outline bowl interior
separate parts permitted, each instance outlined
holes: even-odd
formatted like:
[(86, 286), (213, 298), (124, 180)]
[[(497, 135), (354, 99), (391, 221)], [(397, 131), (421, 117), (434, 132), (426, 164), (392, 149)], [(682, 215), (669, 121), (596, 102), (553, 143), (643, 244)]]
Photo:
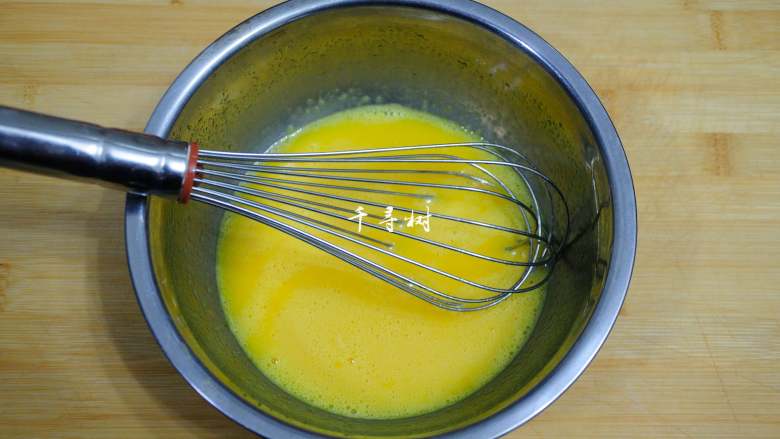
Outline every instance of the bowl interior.
[(550, 281), (548, 295), (538, 324), (524, 348), (504, 371), (482, 389), (459, 403), (430, 414), (395, 420), (360, 420), (341, 417), (311, 406), (285, 393), (257, 370), (234, 339), (221, 308), (215, 275), (215, 252), (222, 211), (193, 203), (185, 207), (159, 199), (150, 200), (149, 221), (150, 244), (156, 280), (173, 321), (192, 351), (217, 379), (259, 411), (309, 431), (339, 436), (387, 436), (412, 437), (452, 431), (485, 418), (521, 398), (553, 369), (577, 338), (597, 302), (603, 283), (611, 250), (612, 220), (608, 182), (593, 132), (570, 97), (552, 74), (516, 45), (480, 25), (439, 12), (410, 7), (358, 6), (329, 9), (294, 20), (251, 42), (221, 66), (198, 89), (178, 117), (169, 136), (199, 143), (203, 148), (234, 151), (260, 151), (295, 127), (339, 110), (372, 103), (398, 103), (448, 118), (483, 135), (487, 140), (519, 148), (563, 189), (572, 214), (572, 232), (569, 244)]

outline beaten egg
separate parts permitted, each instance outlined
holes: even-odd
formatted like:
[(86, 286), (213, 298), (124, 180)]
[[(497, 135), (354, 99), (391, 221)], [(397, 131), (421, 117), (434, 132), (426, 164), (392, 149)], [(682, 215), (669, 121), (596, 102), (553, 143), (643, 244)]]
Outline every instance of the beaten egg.
[[(226, 214), (222, 225), (217, 254), (218, 283), (224, 311), (237, 340), (260, 371), (286, 392), (323, 410), (350, 417), (385, 419), (413, 416), (441, 409), (472, 394), (503, 370), (521, 349), (536, 321), (543, 302), (544, 289), (515, 295), (496, 306), (482, 311), (463, 313), (440, 309), (398, 289), (314, 247), (260, 223), (235, 214)], [(274, 153), (322, 152), (344, 149), (477, 141), (477, 135), (441, 118), (397, 105), (365, 106), (339, 112), (310, 123), (276, 143)], [(498, 224), (520, 225), (518, 210), (509, 203), (488, 199), (475, 203), (472, 194), (454, 192), (445, 196), (417, 200), (418, 215), (427, 220), (428, 232), (422, 230), (422, 221), (407, 225), (407, 231), (416, 226), (415, 235), (444, 237), (454, 244), (471, 244), (482, 250), (516, 253), (518, 246), (508, 234), (476, 235), (474, 230), (436, 218), (425, 217), (425, 212), (448, 212)], [(484, 264), (412, 241), (390, 247), (391, 251), (417, 255), (421, 259), (481, 282), (511, 287), (522, 274), (522, 267)], [(450, 280), (433, 279), (436, 274), (402, 266), (388, 259), (385, 264), (411, 274), (424, 283), (436, 283), (446, 290), (472, 294)], [(514, 188), (522, 188), (519, 175), (503, 171), (501, 178)], [(400, 231), (407, 222), (402, 212), (397, 212)], [(353, 216), (359, 206), (343, 203)], [(410, 193), (424, 188), (403, 188)], [(332, 195), (346, 192), (331, 188)], [(358, 224), (341, 225), (350, 229)]]

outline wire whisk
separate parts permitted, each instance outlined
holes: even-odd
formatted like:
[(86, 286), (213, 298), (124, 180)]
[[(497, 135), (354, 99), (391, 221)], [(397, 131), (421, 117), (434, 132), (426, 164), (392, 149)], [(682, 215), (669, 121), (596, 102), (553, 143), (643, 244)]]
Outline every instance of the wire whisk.
[[(484, 142), (449, 143), (305, 153), (246, 153), (200, 150), (196, 145), (13, 109), (0, 106), (0, 165), (68, 178), (88, 178), (133, 192), (175, 197), (181, 202), (197, 201), (258, 221), (326, 252), (371, 275), (437, 307), (453, 311), (473, 311), (493, 307), (515, 294), (536, 290), (548, 281), (569, 233), (569, 209), (561, 189), (518, 150), (502, 145)], [(510, 285), (499, 285), (446, 269), (454, 257), (464, 266), (496, 267), (495, 271), (517, 270)], [(463, 206), (491, 208), (504, 203), (515, 213), (506, 224), (497, 224), (462, 215)], [(389, 210), (423, 218), (422, 225), (447, 224), (440, 233), (422, 233), (402, 223), (395, 230), (387, 224)], [(499, 242), (513, 243), (495, 254), (479, 249), (492, 238), (505, 235)], [(407, 253), (409, 249), (423, 249), (424, 255), (436, 259), (435, 263)], [(437, 206), (460, 206), (453, 212), (435, 210)], [(458, 203), (438, 202), (449, 199)]]

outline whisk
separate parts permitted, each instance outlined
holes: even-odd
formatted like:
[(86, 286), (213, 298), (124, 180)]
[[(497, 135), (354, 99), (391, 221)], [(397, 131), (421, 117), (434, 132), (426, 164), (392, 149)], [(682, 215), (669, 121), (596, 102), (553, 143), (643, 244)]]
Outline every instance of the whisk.
[[(514, 148), (487, 142), (446, 143), (303, 153), (241, 153), (198, 149), (196, 144), (125, 131), (0, 106), (0, 165), (67, 178), (84, 178), (136, 193), (176, 198), (181, 203), (197, 201), (255, 220), (303, 241), (437, 307), (453, 311), (475, 311), (495, 306), (515, 294), (536, 290), (547, 282), (569, 234), (569, 210), (560, 188)], [(401, 227), (397, 231), (381, 224), (384, 217), (375, 210), (390, 210), (388, 199), (395, 203), (394, 210), (414, 215), (416, 209), (402, 200), (424, 203), (427, 221), (444, 221), (470, 228), (469, 239), (477, 244), (485, 233), (508, 233), (525, 249), (524, 258), (510, 257), (515, 251), (492, 255), (442, 239), (434, 239)], [(521, 226), (494, 224), (443, 212), (429, 212), (426, 206), (442, 193), (468, 194), (467, 203), (479, 203), (482, 196), (510, 204), (517, 211)], [(476, 263), (518, 268), (517, 280), (511, 285), (492, 285), (443, 269), (448, 252), (461, 258), (472, 258)], [(437, 265), (395, 251), (399, 240), (413, 241), (439, 252), (445, 259)], [(450, 287), (455, 284), (471, 288), (481, 294), (457, 295)], [(424, 272), (437, 282), (425, 282), (413, 274)], [(506, 178), (508, 171), (515, 174), (511, 180), (523, 183), (520, 189)]]

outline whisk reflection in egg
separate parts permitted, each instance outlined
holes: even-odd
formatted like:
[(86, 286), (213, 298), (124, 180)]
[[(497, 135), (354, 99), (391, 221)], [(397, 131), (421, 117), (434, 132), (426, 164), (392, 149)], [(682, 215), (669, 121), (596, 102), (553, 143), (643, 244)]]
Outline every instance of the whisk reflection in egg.
[[(191, 199), (233, 212), (277, 229), (318, 248), (398, 288), (445, 310), (470, 311), (491, 307), (515, 294), (536, 290), (548, 280), (569, 232), (569, 210), (561, 190), (517, 150), (506, 146), (482, 142), (404, 146), (309, 153), (241, 153), (198, 150), (196, 145), (13, 109), (0, 107), (0, 165), (64, 177), (90, 178), (131, 191), (155, 195), (175, 196), (184, 203)], [(459, 214), (435, 211), (436, 199), (457, 192), (460, 206), (479, 206), (489, 200), (513, 204), (521, 224), (493, 224)], [(407, 214), (427, 210), (432, 221), (446, 221), (469, 229), (467, 233), (431, 238), (403, 226), (392, 232), (378, 222), (385, 220), (381, 212), (390, 207)], [(517, 281), (511, 285), (490, 285), (444, 269), (450, 256), (473, 259), (474, 263), (518, 267)], [(511, 234), (516, 242), (500, 254), (489, 254), (476, 250), (485, 236), (497, 233)], [(403, 240), (421, 244), (440, 260), (436, 264), (402, 253)], [(354, 207), (367, 208), (364, 234), (354, 229)], [(463, 286), (479, 293), (452, 294)], [(424, 283), (414, 275), (426, 272), (425, 278), (436, 280)], [(522, 182), (523, 187), (513, 187), (509, 180)], [(473, 248), (464, 248), (464, 235)]]

